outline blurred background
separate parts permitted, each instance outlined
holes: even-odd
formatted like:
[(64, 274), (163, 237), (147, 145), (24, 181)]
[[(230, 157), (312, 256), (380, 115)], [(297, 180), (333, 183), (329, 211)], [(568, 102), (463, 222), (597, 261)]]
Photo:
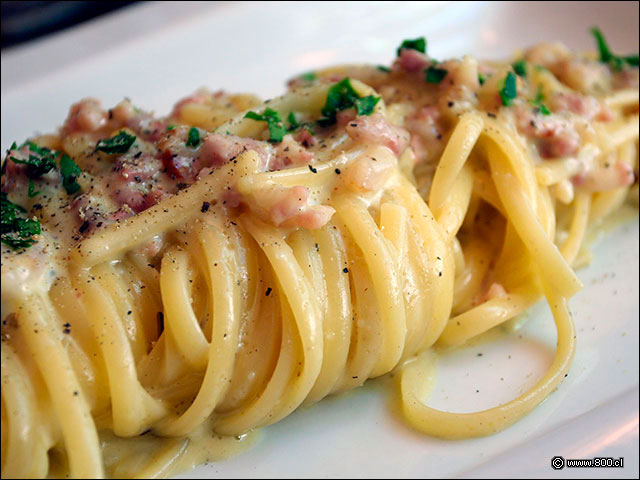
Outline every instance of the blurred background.
[(110, 12), (121, 9), (135, 3), (142, 3), (134, 1), (1, 1), (1, 47), (5, 49), (72, 26)]

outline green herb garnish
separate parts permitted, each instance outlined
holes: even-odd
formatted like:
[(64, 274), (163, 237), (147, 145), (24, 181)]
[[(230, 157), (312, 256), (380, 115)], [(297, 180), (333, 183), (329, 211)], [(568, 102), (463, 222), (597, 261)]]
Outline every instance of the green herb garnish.
[(281, 142), (284, 136), (287, 132), (280, 115), (277, 111), (267, 107), (262, 114), (250, 111), (245, 114), (244, 118), (248, 118), (257, 121), (263, 121), (267, 123), (270, 135), (268, 142), (275, 143)]
[(624, 60), (628, 65), (638, 67), (639, 65), (639, 58), (638, 54), (634, 54), (623, 57)]
[(304, 123), (303, 125), (302, 123), (302, 128), (306, 130), (312, 136), (314, 136), (314, 124), (310, 123)]
[(1, 192), (1, 203), (0, 207), (1, 241), (15, 250), (30, 247), (37, 241), (32, 237), (41, 233), (41, 227), (40, 222), (36, 219), (28, 219), (21, 215), (27, 212), (24, 208), (11, 202), (8, 198), (6, 192)]
[(512, 66), (514, 71), (518, 76), (522, 77), (526, 77), (527, 75), (527, 65), (525, 61), (526, 60), (519, 60), (512, 64)]
[(197, 128), (193, 127), (191, 127), (188, 132), (188, 135), (186, 143), (185, 143), (187, 147), (192, 147), (194, 148), (198, 146), (200, 142), (200, 134)]
[(318, 122), (321, 126), (326, 126), (335, 123), (337, 112), (355, 107), (358, 115), (370, 115), (381, 97), (368, 96), (362, 98), (353, 87), (348, 77), (341, 81), (333, 85), (329, 88), (325, 104), (321, 112), (323, 116)]
[(599, 49), (600, 61), (607, 64), (615, 71), (619, 71), (623, 69), (625, 65), (638, 67), (638, 54), (634, 54), (626, 56), (619, 56), (612, 53), (602, 33), (598, 27), (592, 27), (591, 32), (595, 38)]
[(449, 72), (445, 69), (438, 68), (432, 65), (425, 70), (426, 78), (425, 76), (426, 83), (440, 83), (445, 77)]
[(309, 72), (302, 74), (298, 77), (302, 80), (306, 82), (312, 82), (316, 80), (317, 78), (317, 76), (315, 72)]
[(66, 154), (62, 154), (60, 161), (60, 171), (63, 183), (63, 186), (68, 194), (71, 195), (79, 191), (81, 187), (76, 180), (82, 172), (79, 166), (75, 163), (73, 159)]
[(376, 67), (379, 71), (387, 73), (391, 72), (391, 70), (390, 68), (383, 65), (379, 65)]
[(116, 135), (105, 140), (101, 140), (97, 143), (96, 150), (109, 154), (121, 154), (126, 153), (136, 140), (136, 136), (128, 134), (123, 130)]
[(505, 80), (503, 88), (499, 92), (504, 106), (511, 106), (514, 100), (517, 96), (516, 77), (514, 73), (508, 72)]
[(544, 100), (544, 96), (542, 92), (542, 89), (540, 88), (537, 93), (536, 98), (533, 100), (529, 100), (529, 103), (535, 107), (541, 114), (546, 115), (550, 115), (551, 113), (550, 111), (543, 102)]
[(313, 123), (306, 122), (302, 123), (298, 122), (294, 113), (295, 112), (290, 112), (288, 116), (287, 115), (287, 120), (289, 124), (287, 131), (290, 132), (300, 129), (306, 129), (312, 136), (314, 135), (313, 128)]
[[(0, 175), (4, 175), (6, 171), (7, 162), (5, 158), (5, 162), (2, 163), (2, 166), (0, 170)], [(11, 146), (7, 151), (7, 157), (11, 151), (14, 150), (18, 149), (18, 147), (15, 141), (14, 141)]]
[(300, 127), (300, 125), (297, 120), (294, 113), (290, 112), (287, 118), (287, 119), (289, 123), (289, 127), (286, 129), (289, 131), (293, 131)]
[(175, 125), (171, 124), (167, 126), (167, 131), (170, 131), (175, 129)]
[(486, 79), (486, 78), (483, 74), (479, 73), (478, 76), (478, 81), (480, 85), (483, 85), (485, 83)]
[(27, 165), (26, 173), (29, 178), (37, 178), (56, 168), (56, 152), (45, 147), (40, 147), (34, 143), (27, 141), (18, 149), (21, 149), (28, 145), (29, 149), (29, 158), (26, 160), (22, 160), (15, 157), (9, 157), (14, 163)]
[(359, 98), (355, 100), (355, 105), (358, 116), (363, 115), (368, 116), (372, 114), (375, 107), (381, 98), (370, 95), (365, 97)]
[(31, 198), (35, 197), (36, 196), (40, 193), (39, 191), (35, 191), (35, 185), (33, 180), (31, 179), (29, 179), (28, 192), (28, 197)]
[[(58, 166), (56, 159), (59, 158), (60, 166), (60, 172), (64, 187), (68, 194), (73, 194), (80, 190), (80, 185), (75, 181), (82, 172), (78, 165), (67, 155), (61, 152), (55, 151), (45, 147), (41, 147), (27, 140), (22, 146), (18, 147), (14, 141), (9, 151), (29, 147), (29, 160), (21, 160), (14, 157), (9, 157), (13, 162), (27, 165), (27, 169), (26, 173), (29, 178), (28, 192), (28, 197), (32, 198), (41, 192), (35, 190), (35, 186), (33, 179), (47, 173), (52, 170), (56, 170)], [(2, 174), (5, 173), (6, 165), (6, 161), (2, 169)]]
[(411, 49), (416, 50), (422, 53), (426, 53), (426, 49), (427, 43), (425, 37), (421, 37), (412, 40), (410, 39), (404, 40), (401, 44), (397, 49), (397, 56), (400, 56), (401, 51), (404, 49)]

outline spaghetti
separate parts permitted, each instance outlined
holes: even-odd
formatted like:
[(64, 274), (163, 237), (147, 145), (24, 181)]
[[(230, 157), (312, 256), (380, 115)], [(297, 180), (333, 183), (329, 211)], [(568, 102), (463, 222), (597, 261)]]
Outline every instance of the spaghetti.
[[(362, 66), (337, 67), (294, 78), (286, 95), (263, 104), (251, 96), (200, 91), (177, 104), (169, 118), (155, 119), (125, 101), (107, 112), (93, 99), (75, 104), (61, 132), (12, 146), (3, 167), (2, 334), (2, 477), (38, 478), (69, 474), (75, 477), (166, 476), (197, 463), (227, 455), (252, 430), (279, 421), (301, 405), (362, 385), (366, 380), (399, 369), (405, 418), (417, 429), (442, 438), (466, 438), (497, 433), (529, 412), (561, 383), (577, 348), (567, 300), (582, 287), (572, 268), (584, 263), (586, 234), (623, 203), (634, 186), (638, 162), (638, 69), (624, 56), (619, 64), (578, 56), (555, 44), (533, 47), (513, 64), (479, 63), (470, 57), (438, 63), (426, 55), (424, 41), (405, 41), (391, 69)], [(458, 414), (435, 410), (422, 403), (422, 385), (434, 377), (434, 346), (457, 346), (525, 311), (544, 296), (549, 304), (559, 333), (555, 359), (549, 370), (530, 391), (507, 403), (482, 412)]]

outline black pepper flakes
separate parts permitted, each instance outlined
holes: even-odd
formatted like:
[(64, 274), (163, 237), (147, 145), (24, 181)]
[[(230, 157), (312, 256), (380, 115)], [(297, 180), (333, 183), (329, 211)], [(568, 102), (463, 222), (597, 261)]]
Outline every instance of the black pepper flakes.
[(308, 165), (310, 171), (315, 174), (316, 172), (317, 174), (317, 169), (312, 166), (313, 165)]
[(349, 273), (349, 271), (347, 267), (345, 267), (344, 269), (343, 267), (343, 272), (345, 273)]
[(265, 293), (265, 296), (269, 296), (272, 291), (272, 288), (270, 287), (268, 287)]
[(201, 212), (204, 213), (208, 211), (210, 207), (210, 203), (206, 201), (202, 203)]
[(335, 171), (335, 173), (339, 175), (340, 173), (341, 175), (341, 172), (339, 168), (336, 168)]

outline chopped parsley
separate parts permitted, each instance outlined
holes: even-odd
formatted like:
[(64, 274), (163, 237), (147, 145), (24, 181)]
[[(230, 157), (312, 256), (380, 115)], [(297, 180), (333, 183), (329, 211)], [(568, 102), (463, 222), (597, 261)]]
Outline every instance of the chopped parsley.
[(525, 61), (521, 59), (512, 64), (513, 69), (516, 74), (521, 77), (526, 77), (527, 75), (527, 65)]
[(194, 147), (194, 148), (198, 146), (200, 142), (200, 134), (197, 128), (193, 127), (192, 126), (189, 130), (187, 139), (186, 143), (185, 143), (187, 147)]
[(306, 82), (312, 82), (316, 80), (317, 78), (317, 76), (315, 72), (309, 72), (302, 74), (298, 77), (302, 80)]
[(105, 140), (100, 140), (97, 144), (96, 151), (101, 151), (108, 154), (126, 153), (136, 140), (136, 136), (128, 134), (124, 131), (120, 131), (118, 134)]
[[(3, 161), (0, 171), (0, 175), (4, 175), (6, 171), (7, 162), (6, 159), (4, 163)], [(7, 151), (7, 156), (9, 156), (9, 154), (12, 150), (16, 150), (18, 148), (16, 142), (14, 141), (11, 146)]]
[(361, 97), (353, 87), (349, 78), (344, 78), (343, 80), (331, 86), (329, 89), (325, 104), (321, 112), (323, 116), (318, 122), (321, 126), (327, 126), (336, 122), (336, 118), (337, 112), (355, 107), (358, 115), (370, 115), (381, 97), (370, 96)]
[(433, 65), (425, 69), (426, 79), (425, 77), (426, 83), (432, 83), (436, 84), (441, 82), (449, 72), (446, 69), (438, 68)]
[[(9, 151), (21, 149), (28, 145), (29, 149), (29, 160), (23, 160), (10, 156), (9, 159), (15, 163), (27, 165), (26, 175), (30, 178), (27, 193), (29, 198), (33, 198), (41, 192), (35, 190), (35, 185), (33, 180), (52, 170), (57, 170), (58, 166), (56, 159), (59, 158), (60, 166), (60, 173), (63, 185), (68, 194), (73, 194), (80, 190), (80, 185), (75, 181), (82, 172), (79, 166), (66, 154), (45, 147), (41, 147), (32, 142), (28, 141), (18, 148), (14, 141)], [(5, 174), (6, 161), (2, 170), (2, 174)]]
[(400, 56), (402, 49), (412, 49), (418, 51), (422, 53), (426, 53), (426, 49), (427, 45), (426, 39), (424, 37), (420, 37), (416, 39), (405, 39), (397, 49), (397, 56)]
[(379, 71), (387, 73), (391, 72), (391, 70), (390, 68), (383, 65), (379, 65), (376, 67)]
[(37, 241), (32, 237), (41, 233), (41, 227), (40, 222), (36, 219), (25, 218), (22, 214), (26, 213), (26, 210), (20, 206), (13, 203), (8, 199), (6, 192), (1, 192), (1, 217), (0, 221), (1, 225), (1, 242), (16, 250), (32, 246)]
[(638, 67), (638, 54), (636, 54), (625, 56), (619, 56), (612, 53), (602, 33), (598, 27), (591, 27), (591, 33), (595, 38), (597, 43), (601, 62), (607, 64), (615, 71), (619, 71), (623, 69), (625, 65)]
[(291, 131), (295, 130), (300, 127), (300, 125), (297, 120), (294, 113), (290, 112), (287, 118), (288, 122), (289, 122), (289, 126), (286, 130)]
[(508, 72), (502, 89), (500, 89), (500, 96), (502, 100), (502, 104), (505, 106), (511, 106), (514, 100), (517, 96), (516, 77), (514, 73)]
[(28, 197), (31, 198), (35, 197), (36, 196), (40, 193), (39, 191), (35, 191), (35, 185), (33, 180), (31, 179), (29, 179), (28, 192)]
[(175, 125), (171, 124), (167, 126), (167, 131), (170, 131), (175, 129)]
[(314, 136), (313, 123), (308, 122), (300, 123), (296, 118), (294, 112), (290, 112), (287, 118), (289, 125), (287, 128), (287, 131), (290, 132), (300, 129), (304, 129), (308, 131), (310, 135)]
[(41, 147), (32, 142), (28, 141), (20, 147), (21, 150), (25, 146), (29, 146), (29, 157), (27, 160), (23, 160), (13, 157), (9, 157), (14, 163), (27, 165), (26, 173), (29, 178), (37, 178), (47, 173), (56, 168), (56, 152), (45, 147)]
[(486, 78), (483, 74), (479, 73), (478, 76), (478, 81), (480, 85), (483, 85), (485, 83), (486, 79)]
[(633, 54), (635, 55), (630, 55), (623, 58), (628, 65), (638, 67), (639, 65), (639, 55), (637, 54)]
[(71, 195), (79, 191), (81, 187), (76, 181), (82, 172), (79, 166), (75, 163), (73, 159), (66, 154), (62, 154), (60, 161), (60, 172), (62, 179), (63, 186), (68, 194)]
[(279, 113), (267, 106), (262, 115), (252, 111), (247, 112), (244, 117), (257, 121), (262, 121), (266, 122), (270, 135), (268, 141), (272, 143), (277, 143), (282, 141), (284, 136), (287, 132), (282, 119)]
[(544, 96), (541, 89), (539, 89), (535, 99), (533, 100), (529, 100), (529, 103), (535, 107), (539, 112), (540, 113), (544, 115), (550, 115), (551, 112), (549, 110), (543, 102), (544, 100)]
[(379, 101), (381, 97), (377, 97), (370, 95), (365, 97), (359, 98), (355, 100), (355, 104), (356, 110), (358, 115), (364, 115), (368, 116), (372, 114), (374, 109), (376, 105)]

